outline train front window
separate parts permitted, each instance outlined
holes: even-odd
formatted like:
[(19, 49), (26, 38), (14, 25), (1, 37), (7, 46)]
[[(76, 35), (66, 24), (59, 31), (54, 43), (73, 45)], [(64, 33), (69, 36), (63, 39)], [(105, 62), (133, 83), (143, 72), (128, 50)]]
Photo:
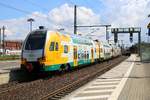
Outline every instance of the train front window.
[(43, 49), (45, 44), (46, 35), (46, 31), (36, 31), (32, 33), (31, 33), (28, 38), (26, 42), (25, 49), (26, 50), (32, 50)]

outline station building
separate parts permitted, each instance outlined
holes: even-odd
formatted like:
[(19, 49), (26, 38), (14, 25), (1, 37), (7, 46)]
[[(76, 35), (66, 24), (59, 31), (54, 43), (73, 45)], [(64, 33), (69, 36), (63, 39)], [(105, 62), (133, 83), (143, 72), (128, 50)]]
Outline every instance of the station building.
[[(23, 41), (21, 40), (5, 40), (4, 45), (5, 50), (21, 50), (21, 48)], [(0, 48), (2, 49), (3, 48), (3, 44), (0, 44)]]

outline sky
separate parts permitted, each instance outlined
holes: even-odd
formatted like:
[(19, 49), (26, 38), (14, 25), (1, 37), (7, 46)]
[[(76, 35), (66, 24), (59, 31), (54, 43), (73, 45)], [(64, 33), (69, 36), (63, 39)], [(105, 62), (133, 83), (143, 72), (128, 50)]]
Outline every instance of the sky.
[[(29, 32), (29, 22), (27, 22), (27, 18), (32, 18), (36, 21), (33, 22), (33, 29), (37, 29), (39, 25), (40, 26), (42, 25), (44, 26), (50, 30), (57, 30), (63, 28), (64, 28), (64, 33), (74, 34), (73, 33), (73, 24), (74, 10), (73, 8), (76, 3), (77, 7), (77, 24), (80, 25), (94, 25), (111, 24), (112, 27), (141, 27), (142, 29), (142, 41), (147, 41), (148, 38), (146, 34), (147, 30), (147, 28), (146, 27), (150, 20), (150, 18), (147, 17), (150, 12), (150, 0), (0, 0), (0, 13), (1, 11), (0, 20), (0, 27), (5, 26), (6, 28), (5, 35), (6, 33), (6, 39), (20, 40), (24, 40), (26, 36)], [(78, 33), (83, 35), (84, 36), (91, 37), (95, 39), (105, 40), (105, 28), (78, 28)], [(119, 37), (120, 40), (124, 40), (125, 43), (129, 43), (129, 35), (120, 34)], [(135, 33), (134, 38), (134, 42), (137, 42), (137, 36)], [(110, 39), (113, 39), (113, 36), (110, 32)]]

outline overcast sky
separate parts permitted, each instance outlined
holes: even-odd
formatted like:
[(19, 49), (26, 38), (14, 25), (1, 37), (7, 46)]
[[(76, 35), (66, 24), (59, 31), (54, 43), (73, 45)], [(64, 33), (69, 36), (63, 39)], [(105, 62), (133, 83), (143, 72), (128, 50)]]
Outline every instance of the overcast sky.
[[(0, 3), (0, 13), (1, 11), (0, 20), (0, 26), (1, 28), (3, 24), (4, 25), (6, 26), (6, 31), (7, 39), (24, 39), (28, 33), (29, 31), (29, 24), (26, 20), (31, 17), (35, 19), (35, 21), (33, 24), (34, 29), (36, 29), (39, 25), (43, 25), (50, 29), (51, 30), (55, 30), (60, 28), (64, 28), (66, 32), (73, 33), (73, 8), (75, 3), (77, 6), (77, 21), (78, 25), (84, 25), (105, 24), (111, 24), (113, 28), (114, 27), (129, 27), (131, 26), (142, 27), (142, 40), (147, 40), (146, 32), (147, 32), (146, 26), (150, 20), (150, 18), (147, 17), (150, 12), (150, 0), (1, 0)], [(90, 35), (96, 35), (93, 37), (103, 40), (105, 39), (105, 33), (104, 28), (96, 29), (98, 28), (79, 28), (78, 31), (80, 33), (87, 36)], [(120, 39), (125, 41), (129, 41), (128, 35), (120, 35), (119, 37)], [(135, 35), (134, 42), (137, 42), (137, 38), (136, 40), (137, 35)], [(110, 33), (110, 37), (112, 38), (112, 36)]]

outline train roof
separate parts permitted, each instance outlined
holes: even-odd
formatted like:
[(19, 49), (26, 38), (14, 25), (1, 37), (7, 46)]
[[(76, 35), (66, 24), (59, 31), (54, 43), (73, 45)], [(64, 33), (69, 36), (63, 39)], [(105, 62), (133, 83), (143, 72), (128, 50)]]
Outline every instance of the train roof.
[(84, 36), (83, 36), (72, 34), (63, 33), (58, 31), (53, 31), (46, 29), (35, 29), (37, 30), (33, 30), (33, 31), (29, 33), (31, 34), (36, 31), (45, 31), (43, 32), (47, 31), (47, 35), (49, 32), (57, 32), (59, 34), (69, 36), (71, 37), (74, 43), (81, 44), (92, 45), (92, 44), (94, 40), (91, 39)]

